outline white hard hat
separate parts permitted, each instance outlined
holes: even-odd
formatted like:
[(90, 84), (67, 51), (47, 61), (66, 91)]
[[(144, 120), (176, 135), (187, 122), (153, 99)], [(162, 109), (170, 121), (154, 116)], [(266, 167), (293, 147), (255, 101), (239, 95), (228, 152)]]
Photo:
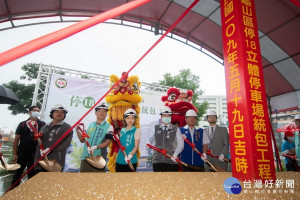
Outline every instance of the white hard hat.
[(95, 111), (100, 110), (98, 109), (103, 109), (108, 110), (108, 107), (106, 103), (105, 102), (101, 102), (98, 106), (95, 107)]
[(295, 120), (300, 119), (300, 114), (296, 114), (295, 119)]
[(215, 110), (208, 110), (207, 113), (207, 115), (215, 115), (216, 117), (217, 114)]
[(66, 108), (63, 104), (59, 103), (55, 104), (51, 109), (51, 111), (60, 110), (66, 111), (65, 112), (65, 113), (69, 113), (68, 112)]
[(192, 116), (197, 117), (197, 113), (192, 109), (188, 110), (186, 113), (186, 117), (191, 117)]
[(132, 116), (137, 117), (136, 111), (133, 109), (127, 109), (124, 114), (124, 118), (125, 118), (130, 115), (134, 115)]
[(166, 106), (164, 106), (161, 111), (160, 115), (164, 114), (168, 114), (172, 115), (172, 111), (171, 111), (170, 107)]

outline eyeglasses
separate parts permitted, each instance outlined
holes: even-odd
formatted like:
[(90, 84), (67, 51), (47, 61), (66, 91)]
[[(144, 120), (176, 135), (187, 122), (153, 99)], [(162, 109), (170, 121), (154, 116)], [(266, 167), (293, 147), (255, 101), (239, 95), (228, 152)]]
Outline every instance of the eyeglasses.
[(207, 116), (207, 118), (216, 118), (216, 116), (214, 115), (210, 115), (212, 116)]

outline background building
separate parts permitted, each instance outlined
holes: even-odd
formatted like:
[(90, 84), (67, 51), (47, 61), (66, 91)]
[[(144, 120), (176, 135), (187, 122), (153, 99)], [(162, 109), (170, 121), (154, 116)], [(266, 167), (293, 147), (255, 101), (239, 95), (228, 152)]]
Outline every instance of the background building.
[(284, 132), (276, 132), (277, 129), (284, 125), (288, 123), (294, 122), (295, 115), (300, 113), (300, 108), (291, 110), (276, 111), (272, 112), (271, 118), (272, 126), (274, 133), (277, 146), (280, 152), (281, 152), (281, 148), (284, 136)]
[[(227, 107), (227, 103), (226, 96), (210, 95), (204, 95), (200, 97), (199, 103), (206, 101), (208, 102), (208, 110), (214, 110), (217, 112), (218, 120), (217, 124), (224, 126), (228, 126), (228, 120)], [(208, 126), (208, 122), (206, 120), (204, 115), (200, 120), (199, 122), (199, 126), (202, 127), (206, 127)]]

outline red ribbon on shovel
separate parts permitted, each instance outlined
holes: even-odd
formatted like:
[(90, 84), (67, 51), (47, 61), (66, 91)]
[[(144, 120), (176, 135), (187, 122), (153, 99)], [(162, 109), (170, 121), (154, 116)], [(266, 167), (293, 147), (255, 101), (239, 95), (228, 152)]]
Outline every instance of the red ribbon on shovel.
[(166, 157), (169, 158), (173, 158), (175, 159), (177, 163), (181, 164), (187, 167), (190, 167), (188, 164), (182, 161), (177, 158), (175, 158), (167, 153), (166, 149), (160, 149), (156, 147), (151, 145), (152, 144), (147, 143), (147, 146), (152, 149), (153, 149), (158, 152), (162, 154)]
[[(42, 137), (42, 134), (38, 132), (38, 126), (37, 122), (29, 120), (29, 121), (26, 122), (27, 126), (34, 132), (34, 140), (37, 140), (39, 144), (41, 150), (43, 151), (44, 149), (44, 147), (42, 143), (40, 138)], [(46, 152), (46, 155), (48, 152), (50, 151)]]
[[(186, 143), (190, 146), (191, 146), (192, 149), (199, 155), (203, 158), (205, 158), (204, 156), (195, 146), (195, 144), (189, 141), (185, 135), (182, 135), (183, 138)], [(205, 163), (206, 161), (212, 169), (217, 172), (218, 172), (218, 171), (215, 166), (206, 159), (205, 159)]]
[[(84, 140), (87, 146), (87, 147), (91, 147), (87, 139), (85, 138), (90, 138), (90, 137), (84, 130), (84, 124), (83, 123), (79, 123), (77, 127), (81, 133), (82, 140)], [(81, 125), (82, 127), (83, 128), (80, 127)]]
[[(119, 137), (117, 134), (114, 134), (113, 137), (115, 141), (116, 141), (119, 146), (121, 151), (126, 158), (127, 155), (125, 151), (126, 148), (125, 147), (121, 145)], [(131, 162), (130, 161), (130, 160), (127, 162), (130, 168), (134, 173), (135, 171), (135, 170)]]
[(300, 162), (300, 159), (296, 157), (298, 156), (297, 155), (283, 154), (282, 155), (282, 156), (287, 157)]
[[(212, 157), (220, 159), (219, 158), (219, 156), (212, 154), (211, 150), (207, 150), (206, 154)], [(223, 160), (226, 162), (230, 162), (231, 164), (231, 159), (224, 158)]]
[[(96, 157), (92, 151), (91, 151), (88, 153), (92, 156), (91, 157), (87, 157), (85, 158), (88, 163), (95, 167), (99, 169), (103, 169), (106, 165), (106, 161), (104, 159), (101, 155), (97, 156)], [(91, 145), (89, 143), (87, 138), (90, 138), (90, 136), (85, 132), (84, 125), (83, 123), (79, 123), (77, 127), (77, 130), (79, 130), (81, 134), (81, 140), (84, 140), (88, 148), (91, 148)]]
[[(39, 163), (42, 167), (48, 171), (58, 172), (62, 170), (62, 166), (55, 160), (57, 159), (49, 160), (48, 159), (47, 154), (49, 153), (51, 149), (50, 148), (47, 152), (46, 151), (42, 157), (44, 157), (44, 161), (39, 161)], [(34, 139), (38, 141), (39, 145), (41, 150), (44, 151), (45, 149), (40, 138), (42, 137), (42, 134), (38, 132), (38, 126), (37, 122), (29, 120), (29, 121), (26, 122), (27, 126), (34, 132)]]

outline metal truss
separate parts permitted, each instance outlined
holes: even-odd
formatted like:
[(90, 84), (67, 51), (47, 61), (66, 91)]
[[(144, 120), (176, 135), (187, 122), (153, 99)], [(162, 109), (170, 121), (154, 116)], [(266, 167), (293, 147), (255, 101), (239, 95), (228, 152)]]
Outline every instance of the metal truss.
[[(36, 84), (32, 101), (32, 105), (40, 105), (41, 107), (41, 118), (43, 121), (44, 115), (44, 113), (47, 101), (50, 83), (51, 78), (52, 74), (59, 74), (72, 77), (80, 78), (97, 81), (98, 82), (104, 82), (109, 83), (109, 76), (92, 73), (81, 71), (70, 69), (48, 65), (40, 63)], [(164, 86), (156, 84), (152, 84), (141, 82), (141, 89), (144, 89), (152, 91), (166, 92), (169, 88), (168, 86)]]

